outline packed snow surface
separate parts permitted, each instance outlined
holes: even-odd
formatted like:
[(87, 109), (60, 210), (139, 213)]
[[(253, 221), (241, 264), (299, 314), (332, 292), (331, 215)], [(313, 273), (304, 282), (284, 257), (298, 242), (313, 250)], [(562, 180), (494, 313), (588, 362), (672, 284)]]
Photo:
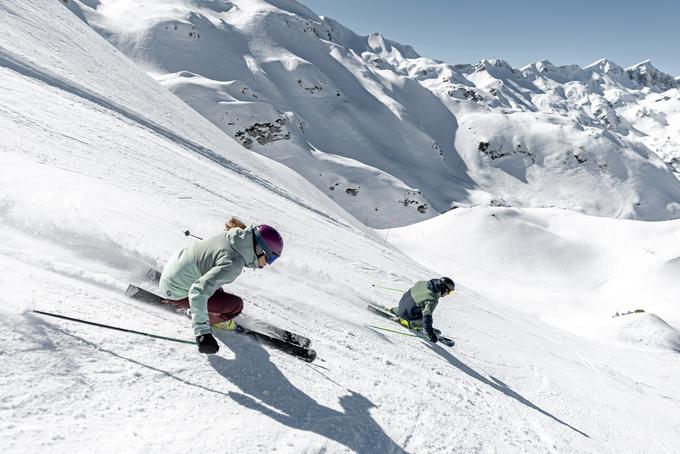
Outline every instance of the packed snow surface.
[[(625, 300), (590, 312), (596, 319), (641, 307), (650, 312), (610, 318), (611, 338), (585, 336), (548, 318), (535, 304), (558, 307), (572, 290), (555, 284), (590, 272), (598, 256), (609, 264), (577, 287), (582, 297), (624, 296), (633, 286), (616, 289), (635, 268), (618, 263), (607, 245), (596, 251), (596, 237), (570, 252), (575, 235), (565, 231), (568, 225), (599, 235), (611, 228), (613, 241), (638, 261), (646, 283), (657, 269), (661, 286), (678, 274), (677, 221), (634, 224), (635, 239), (616, 219), (593, 220), (582, 214), (484, 207), (449, 213), (412, 228), (427, 234), (443, 222), (459, 236), (430, 236), (425, 243), (448, 249), (449, 258), (487, 247), (485, 241), (520, 251), (525, 228), (537, 232), (526, 247), (540, 257), (540, 247), (554, 245), (554, 262), (545, 259), (532, 280), (530, 262), (506, 255), (507, 270), (497, 269), (494, 255), (463, 262), (442, 262), (434, 252), (416, 262), (390, 245), (418, 231), (375, 234), (302, 176), (272, 160), (249, 151), (165, 89), (69, 10), (73, 2), (4, 0), (0, 9), (0, 276), (0, 453), (236, 452), (379, 453), (482, 452), (673, 453), (680, 443), (680, 368), (675, 347), (677, 310), (652, 287), (649, 301)], [(148, 266), (161, 267), (170, 254), (192, 241), (181, 233), (187, 229), (200, 236), (218, 232), (229, 215), (274, 225), (285, 237), (284, 257), (265, 270), (247, 271), (226, 289), (245, 298), (245, 313), (308, 335), (320, 357), (311, 365), (236, 335), (219, 335), (220, 353), (210, 356), (199, 354), (195, 347), (38, 316), (32, 308), (181, 339), (191, 339), (190, 320), (123, 297), (128, 281), (139, 282)], [(457, 293), (441, 301), (434, 324), (457, 341), (452, 349), (370, 326), (404, 331), (364, 310), (367, 303), (394, 305), (401, 294), (374, 286), (402, 289), (451, 269), (456, 273)], [(485, 288), (474, 277), (483, 263), (487, 277), (496, 272), (507, 302), (489, 279)], [(315, 17), (296, 2), (270, 2), (298, 17)], [(357, 160), (318, 154), (331, 166), (364, 166)], [(191, 2), (228, 14), (237, 2)], [(475, 227), (491, 229), (499, 238), (470, 233)], [(509, 274), (527, 283), (521, 288), (507, 284)], [(412, 50), (402, 46), (398, 52), (413, 58)], [(84, 1), (90, 9), (106, 2)], [(566, 271), (563, 281), (557, 275), (559, 265)], [(507, 224), (507, 232), (488, 223)]]
[[(565, 210), (545, 209), (478, 208), (454, 210), (419, 224), (383, 232), (389, 241), (411, 257), (444, 275), (454, 276), (478, 292), (533, 314), (561, 328), (600, 340), (626, 340), (678, 351), (679, 333), (665, 322), (680, 328), (680, 288), (678, 284), (680, 256), (680, 221), (650, 222), (619, 220), (589, 216)], [(649, 330), (649, 339), (640, 339), (619, 332), (633, 328), (613, 316), (640, 309), (657, 315), (641, 317), (624, 316), (621, 320), (638, 319), (635, 330)]]

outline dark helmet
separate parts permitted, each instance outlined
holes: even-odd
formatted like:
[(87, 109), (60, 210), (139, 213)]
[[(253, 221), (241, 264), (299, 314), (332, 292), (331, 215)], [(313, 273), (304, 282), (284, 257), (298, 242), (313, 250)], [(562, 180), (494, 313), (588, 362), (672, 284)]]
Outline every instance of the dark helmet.
[[(281, 255), (283, 247), (283, 239), (276, 229), (266, 224), (261, 224), (253, 228), (253, 231), (256, 244), (266, 256), (267, 262), (269, 264), (273, 263)], [(257, 246), (256, 248), (256, 254), (257, 252)]]
[(447, 277), (443, 277), (439, 279), (442, 287), (442, 290), (446, 290), (450, 293), (452, 293), (455, 289), (455, 284), (451, 278)]

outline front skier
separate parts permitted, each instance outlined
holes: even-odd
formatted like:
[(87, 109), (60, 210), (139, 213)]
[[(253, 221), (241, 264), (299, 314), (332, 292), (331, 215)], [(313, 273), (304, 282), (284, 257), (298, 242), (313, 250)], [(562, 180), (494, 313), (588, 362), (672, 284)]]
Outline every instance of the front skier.
[(439, 298), (453, 293), (455, 289), (455, 285), (451, 278), (446, 277), (430, 279), (429, 281), (418, 281), (415, 285), (405, 292), (400, 301), (398, 307), (391, 308), (390, 311), (399, 317), (408, 328), (417, 328), (422, 327), (431, 341), (437, 343), (438, 337), (433, 327), (433, 319), (432, 314), (438, 303)]
[(283, 247), (283, 241), (279, 233), (272, 227), (264, 224), (248, 227), (236, 218), (230, 218), (226, 225), (226, 230), (210, 238), (196, 242), (182, 249), (173, 255), (165, 266), (160, 278), (160, 289), (167, 302), (183, 308), (190, 308), (194, 335), (200, 352), (211, 354), (217, 353), (219, 347), (212, 334), (211, 325), (219, 324), (228, 329), (235, 327), (233, 320), (242, 311), (243, 303), (242, 298), (224, 292), (221, 287), (235, 280), (241, 273), (244, 267), (259, 269), (272, 264), (281, 254)]

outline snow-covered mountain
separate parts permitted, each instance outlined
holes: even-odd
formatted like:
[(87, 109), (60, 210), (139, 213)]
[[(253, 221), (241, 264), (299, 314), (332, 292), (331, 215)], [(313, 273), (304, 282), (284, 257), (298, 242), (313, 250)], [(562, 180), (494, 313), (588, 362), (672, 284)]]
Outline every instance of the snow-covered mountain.
[[(0, 324), (0, 453), (103, 453), (232, 452), (329, 453), (563, 453), (675, 453), (680, 442), (677, 412), (680, 395), (678, 286), (680, 220), (646, 222), (594, 217), (565, 210), (477, 206), (457, 209), (415, 225), (376, 233), (368, 228), (298, 173), (242, 146), (163, 87), (70, 11), (83, 15), (84, 5), (51, 0), (3, 0), (0, 4)], [(270, 268), (246, 272), (225, 289), (245, 299), (244, 313), (309, 335), (320, 358), (310, 365), (237, 335), (219, 335), (220, 353), (210, 356), (199, 354), (194, 347), (32, 314), (35, 309), (190, 341), (189, 319), (123, 297), (128, 282), (140, 280), (148, 265), (160, 267), (171, 254), (191, 241), (182, 231), (205, 235), (221, 230), (225, 218), (235, 214), (251, 222), (271, 222), (285, 235), (284, 255)], [(364, 310), (366, 303), (395, 305), (402, 289), (419, 280), (453, 272), (458, 290), (437, 307), (435, 325), (458, 342), (452, 350), (426, 342)], [(185, 5), (229, 12), (233, 3), (205, 1)], [(298, 4), (276, 2), (300, 18), (310, 13)], [(648, 311), (612, 318), (611, 311), (626, 313), (641, 308)], [(588, 317), (598, 330), (580, 333)], [(399, 46), (399, 54), (412, 56), (410, 48)], [(390, 241), (415, 258), (418, 263), (390, 245)], [(106, 5), (87, 0), (88, 8)]]
[(545, 60), (518, 70), (501, 60), (483, 60), (475, 65), (443, 63), (419, 56), (412, 47), (392, 42), (378, 33), (362, 37), (330, 18), (321, 17), (294, 0), (160, 0), (154, 1), (68, 0), (69, 6), (107, 39), (195, 109), (245, 147), (290, 166), (368, 226), (388, 228), (420, 221), (457, 206), (494, 205), (525, 207), (561, 207), (601, 216), (649, 220), (680, 218), (680, 184), (671, 171), (680, 169), (680, 94), (677, 81), (646, 62), (625, 69), (605, 59), (583, 68), (576, 66), (557, 67)]
[(677, 78), (674, 77), (662, 72), (653, 66), (650, 60), (646, 60), (626, 69), (627, 75), (641, 87), (647, 87), (656, 89), (658, 91), (664, 91), (676, 88), (680, 88), (680, 83)]

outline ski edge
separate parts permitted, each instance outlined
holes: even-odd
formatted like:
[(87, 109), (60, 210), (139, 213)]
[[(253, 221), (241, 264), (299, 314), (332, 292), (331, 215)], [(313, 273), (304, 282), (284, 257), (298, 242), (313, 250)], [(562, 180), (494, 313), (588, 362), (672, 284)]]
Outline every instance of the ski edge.
[[(422, 332), (407, 328), (400, 322), (400, 318), (391, 312), (390, 312), (388, 308), (368, 303), (367, 308), (371, 311), (389, 319), (412, 332), (417, 334), (423, 339), (427, 340), (427, 338)], [(454, 340), (444, 335), (438, 335), (439, 341), (443, 344), (449, 347), (453, 347), (455, 344)]]

